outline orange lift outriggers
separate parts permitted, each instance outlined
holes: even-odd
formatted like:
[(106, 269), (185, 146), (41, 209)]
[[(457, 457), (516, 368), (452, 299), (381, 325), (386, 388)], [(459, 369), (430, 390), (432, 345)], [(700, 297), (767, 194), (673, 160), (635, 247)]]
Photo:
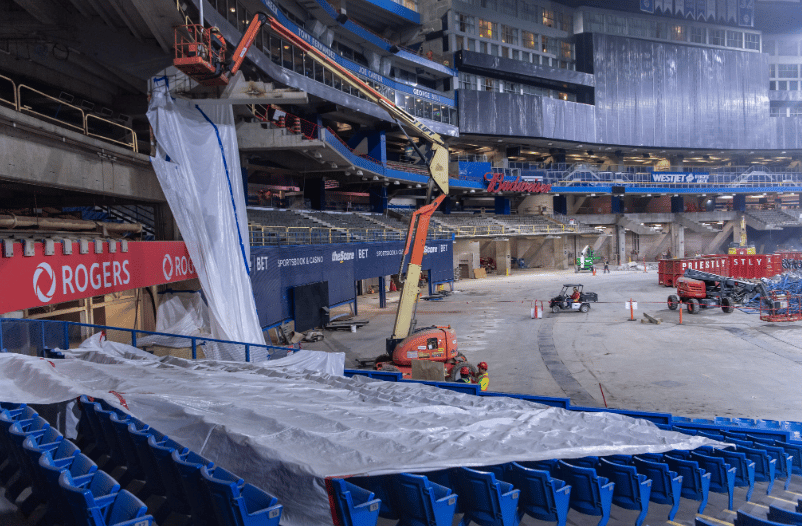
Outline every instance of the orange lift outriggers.
[[(309, 57), (327, 67), (342, 81), (359, 90), (365, 97), (386, 110), (405, 134), (420, 157), (425, 160), (430, 175), (425, 205), (414, 212), (411, 218), (399, 274), (403, 284), (392, 335), (386, 341), (386, 354), (376, 359), (376, 369), (400, 370), (406, 378), (410, 376), (412, 360), (427, 360), (444, 363), (444, 376), (454, 379), (458, 370), (467, 365), (475, 373), (475, 368), (458, 352), (456, 333), (451, 327), (434, 326), (415, 329), (415, 306), (419, 296), (419, 280), (430, 218), (449, 192), (448, 171), (449, 156), (447, 146), (439, 135), (319, 50), (264, 13), (257, 12), (232, 55), (233, 59), (226, 61), (226, 42), (216, 28), (206, 28), (198, 24), (177, 27), (175, 31), (176, 52), (174, 66), (204, 86), (225, 86), (239, 70), (250, 47), (262, 26), (266, 26), (277, 35), (305, 51)], [(407, 133), (407, 127), (430, 144), (430, 150), (426, 156)], [(441, 196), (431, 199), (435, 186), (441, 192)]]

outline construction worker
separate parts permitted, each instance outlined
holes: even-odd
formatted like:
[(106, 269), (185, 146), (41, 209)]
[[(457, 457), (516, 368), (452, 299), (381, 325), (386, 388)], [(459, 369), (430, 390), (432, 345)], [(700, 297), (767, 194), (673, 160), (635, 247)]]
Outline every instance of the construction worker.
[(581, 296), (579, 292), (577, 287), (573, 287), (573, 292), (571, 296), (571, 301), (573, 302), (577, 302), (579, 301)]
[(460, 370), (460, 377), (457, 381), (457, 382), (466, 383), (471, 383), (472, 381), (471, 372), (469, 367), (465, 366), (463, 366)]
[(609, 265), (609, 261), (606, 257), (604, 263), (603, 273), (610, 273)]
[(481, 391), (487, 391), (489, 384), (489, 377), (487, 372), (488, 366), (486, 362), (480, 362), (477, 367), (478, 370), (473, 382), (479, 384)]

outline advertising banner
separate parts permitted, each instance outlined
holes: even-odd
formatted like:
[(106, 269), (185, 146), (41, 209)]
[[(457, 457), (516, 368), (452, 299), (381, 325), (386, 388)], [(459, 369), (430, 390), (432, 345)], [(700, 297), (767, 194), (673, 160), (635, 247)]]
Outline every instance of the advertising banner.
[[(294, 287), (321, 281), (328, 282), (330, 304), (334, 305), (354, 299), (356, 295), (355, 281), (398, 273), (404, 245), (401, 241), (387, 242), (334, 244), (303, 246), (251, 247), (252, 267), (251, 277), (260, 324), (264, 327), (292, 318), (291, 292)], [(453, 280), (453, 245), (451, 240), (429, 240), (426, 246), (422, 264), (423, 270), (430, 270), (431, 279), (435, 282)]]
[(88, 245), (88, 253), (81, 255), (79, 242), (67, 242), (69, 248), (65, 254), (63, 243), (54, 243), (54, 255), (44, 255), (44, 243), (34, 243), (34, 256), (22, 255), (22, 245), (16, 244), (14, 257), (0, 258), (0, 276), (4, 276), (3, 289), (0, 295), (0, 313), (43, 306), (121, 291), (197, 278), (197, 274), (183, 242), (127, 242), (127, 252), (123, 252), (122, 243), (117, 243), (115, 252), (111, 253), (108, 241), (99, 245), (100, 251), (96, 253), (96, 245), (92, 241)]
[(652, 172), (652, 182), (667, 183), (677, 184), (680, 183), (691, 183), (704, 184), (709, 182), (709, 172)]

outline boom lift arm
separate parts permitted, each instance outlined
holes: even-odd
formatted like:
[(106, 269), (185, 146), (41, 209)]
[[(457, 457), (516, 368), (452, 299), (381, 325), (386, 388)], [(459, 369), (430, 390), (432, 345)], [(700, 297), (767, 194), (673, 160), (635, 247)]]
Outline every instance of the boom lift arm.
[[(199, 49), (196, 44), (191, 54), (179, 54), (178, 36), (176, 40), (177, 54), (175, 65), (200, 82), (206, 85), (225, 85), (240, 67), (251, 45), (262, 26), (267, 26), (272, 32), (306, 52), (308, 56), (331, 70), (333, 74), (343, 82), (360, 91), (366, 99), (382, 107), (400, 127), (421, 158), (426, 162), (430, 177), (425, 205), (413, 213), (401, 262), (399, 277), (403, 276), (406, 264), (406, 272), (392, 335), (387, 341), (387, 352), (391, 355), (396, 344), (409, 336), (412, 330), (415, 305), (418, 295), (422, 261), (430, 218), (448, 193), (448, 150), (442, 138), (418, 120), (343, 67), (326, 54), (301, 38), (269, 15), (261, 12), (255, 15), (228, 63), (224, 64), (224, 60), (208, 60), (205, 77), (201, 80), (194, 50)], [(429, 154), (425, 155), (408, 135), (407, 129), (430, 144)], [(179, 64), (179, 56), (192, 58), (191, 67), (182, 68)], [(216, 30), (191, 27), (202, 35), (211, 34)], [(432, 192), (435, 185), (442, 194), (432, 201)]]

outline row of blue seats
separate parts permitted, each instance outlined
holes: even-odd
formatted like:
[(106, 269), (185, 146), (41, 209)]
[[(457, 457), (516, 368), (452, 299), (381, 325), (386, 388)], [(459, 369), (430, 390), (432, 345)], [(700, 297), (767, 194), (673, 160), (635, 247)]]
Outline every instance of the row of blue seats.
[(23, 404), (0, 404), (0, 463), (5, 462), (0, 478), (0, 484), (6, 487), (6, 498), (13, 502), (17, 500), (26, 488), (32, 490), (19, 506), (23, 515), (30, 516), (39, 505), (47, 505), (43, 518), (46, 524), (58, 523), (67, 526), (149, 526), (153, 520), (143, 502), (120, 486), (110, 475), (99, 470), (96, 464), (80, 452), (77, 446), (65, 438), (31, 408)]
[[(483, 391), (479, 390), (477, 384), (472, 384), (410, 380), (403, 380), (401, 373), (380, 371), (345, 369), (346, 377), (363, 376), (391, 382), (410, 381), (431, 385), (456, 392), (481, 396), (501, 396), (526, 400), (550, 406), (577, 411), (599, 412), (604, 411), (648, 420), (662, 428), (672, 429), (674, 425), (703, 429), (729, 428), (733, 431), (746, 431), (780, 439), (802, 442), (802, 422), (759, 419), (717, 417), (713, 419), (689, 418), (676, 416), (666, 413), (578, 406), (572, 405), (570, 399), (562, 398)], [(798, 463), (796, 469), (801, 470)], [(802, 470), (796, 472), (802, 475)]]
[(94, 447), (93, 454), (106, 458), (111, 464), (125, 469), (120, 481), (126, 484), (132, 480), (144, 481), (141, 495), (157, 495), (165, 499), (156, 514), (156, 521), (160, 523), (172, 513), (190, 516), (194, 525), (217, 524), (227, 526), (278, 526), (282, 509), (276, 498), (185, 447), (139, 420), (109, 406), (103, 401), (92, 401), (83, 395), (80, 400), (82, 408), (81, 433)]
[[(254, 525), (278, 525), (283, 506), (277, 504), (274, 497), (184, 447), (138, 420), (112, 408), (102, 401), (96, 402), (81, 396), (82, 413), (79, 437), (83, 452), (68, 440), (61, 438), (53, 458), (62, 472), (55, 478), (60, 484), (98, 469), (90, 456), (110, 471), (124, 469), (118, 479), (125, 486), (135, 479), (145, 482), (136, 493), (143, 499), (157, 494), (162, 502), (156, 513), (156, 520), (161, 523), (172, 513), (190, 516), (192, 524), (233, 526)], [(107, 492), (115, 489), (99, 482), (94, 485), (85, 481), (90, 496), (103, 503)], [(23, 488), (17, 486), (6, 489), (6, 495), (16, 500)], [(27, 500), (19, 506), (24, 515), (33, 511)], [(48, 502), (48, 514), (57, 515), (52, 509), (55, 503), (51, 498)], [(35, 504), (44, 499), (38, 497)], [(104, 524), (96, 521), (90, 524)], [(54, 509), (64, 509), (56, 505)]]
[[(734, 526), (798, 526), (802, 525), (802, 513), (799, 513), (799, 505), (796, 512), (783, 509), (775, 505), (769, 505), (769, 510), (765, 519), (752, 515), (738, 509), (734, 524)], [(720, 522), (713, 522), (701, 517), (696, 517), (695, 526), (720, 526)]]
[[(604, 526), (609, 519), (612, 504), (639, 512), (634, 524), (640, 526), (648, 513), (649, 501), (670, 506), (667, 520), (673, 520), (679, 508), (681, 497), (699, 501), (698, 513), (705, 509), (709, 491), (727, 493), (731, 510), (734, 484), (753, 485), (754, 465), (734, 451), (720, 453), (712, 448), (695, 451), (674, 451), (666, 454), (620, 455), (576, 459), (513, 463), (476, 469), (460, 468), (418, 475), (406, 474), (331, 480), (330, 489), (338, 518), (346, 526), (372, 526), (379, 517), (400, 520), (406, 524), (450, 525), (455, 513), (463, 513), (462, 525), (474, 522), (483, 525), (516, 525), (525, 514), (544, 521), (555, 521), (560, 526), (565, 526), (569, 507), (581, 513), (600, 517), (598, 526)], [(739, 479), (735, 476), (739, 468), (746, 470)], [(739, 463), (734, 467), (724, 461), (734, 459)]]

